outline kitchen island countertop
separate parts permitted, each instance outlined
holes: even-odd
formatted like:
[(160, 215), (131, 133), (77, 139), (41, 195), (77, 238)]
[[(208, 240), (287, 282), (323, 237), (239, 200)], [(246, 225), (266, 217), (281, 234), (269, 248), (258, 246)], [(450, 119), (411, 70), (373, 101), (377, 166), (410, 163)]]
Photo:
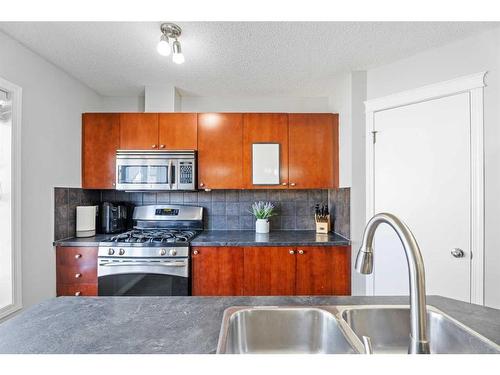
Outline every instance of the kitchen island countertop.
[[(215, 353), (224, 310), (231, 306), (288, 305), (345, 305), (368, 304), (408, 304), (408, 297), (60, 297), (47, 300), (26, 310), (14, 317), (0, 324), (0, 353), (203, 353)], [(428, 296), (428, 304), (434, 306), (470, 327), (500, 345), (500, 310), (475, 305), (437, 296)]]

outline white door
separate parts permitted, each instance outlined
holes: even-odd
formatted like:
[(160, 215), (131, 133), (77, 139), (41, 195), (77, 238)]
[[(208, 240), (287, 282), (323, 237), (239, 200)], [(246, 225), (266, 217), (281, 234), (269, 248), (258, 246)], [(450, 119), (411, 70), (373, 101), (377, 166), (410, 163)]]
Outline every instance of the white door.
[[(436, 294), (470, 302), (471, 245), (471, 187), (470, 116), (469, 93), (456, 95), (382, 111), (374, 113), (374, 128), (377, 132), (374, 148), (374, 212), (390, 212), (402, 219), (410, 227), (418, 242), (424, 258), (426, 277), (427, 294)], [(375, 239), (374, 266), (374, 295), (397, 295), (408, 294), (408, 276), (406, 260), (400, 241), (387, 225), (381, 225)], [(465, 256), (457, 259), (450, 253), (455, 248), (463, 249)]]

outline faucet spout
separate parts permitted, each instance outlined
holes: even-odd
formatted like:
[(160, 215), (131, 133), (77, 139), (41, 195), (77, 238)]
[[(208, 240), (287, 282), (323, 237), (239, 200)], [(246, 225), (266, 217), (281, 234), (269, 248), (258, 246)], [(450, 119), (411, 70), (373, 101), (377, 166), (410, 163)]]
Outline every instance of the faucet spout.
[(356, 258), (355, 269), (362, 274), (371, 274), (373, 271), (373, 241), (376, 230), (381, 223), (387, 224), (395, 231), (402, 243), (405, 253), (409, 270), (410, 298), (410, 317), (411, 321), (410, 338), (410, 342), (408, 352), (412, 354), (427, 354), (430, 352), (429, 343), (427, 336), (427, 320), (424, 263), (419, 247), (415, 238), (407, 225), (395, 216), (389, 213), (379, 213), (370, 219), (364, 231), (362, 243)]

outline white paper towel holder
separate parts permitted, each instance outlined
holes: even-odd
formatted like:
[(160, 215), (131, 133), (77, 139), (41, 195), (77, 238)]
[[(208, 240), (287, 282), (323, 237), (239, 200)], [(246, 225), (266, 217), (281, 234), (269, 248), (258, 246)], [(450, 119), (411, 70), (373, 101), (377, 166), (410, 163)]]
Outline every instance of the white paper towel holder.
[(95, 236), (96, 232), (96, 222), (97, 210), (98, 206), (76, 206), (76, 237), (88, 237)]

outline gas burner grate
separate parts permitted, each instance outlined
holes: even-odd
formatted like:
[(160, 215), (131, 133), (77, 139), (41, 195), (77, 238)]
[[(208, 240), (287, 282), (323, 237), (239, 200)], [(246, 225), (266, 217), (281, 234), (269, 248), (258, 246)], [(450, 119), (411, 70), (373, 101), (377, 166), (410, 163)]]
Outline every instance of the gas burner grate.
[(136, 229), (115, 236), (110, 239), (112, 242), (123, 243), (158, 243), (187, 242), (196, 235), (196, 231), (167, 229), (143, 229), (145, 230)]

